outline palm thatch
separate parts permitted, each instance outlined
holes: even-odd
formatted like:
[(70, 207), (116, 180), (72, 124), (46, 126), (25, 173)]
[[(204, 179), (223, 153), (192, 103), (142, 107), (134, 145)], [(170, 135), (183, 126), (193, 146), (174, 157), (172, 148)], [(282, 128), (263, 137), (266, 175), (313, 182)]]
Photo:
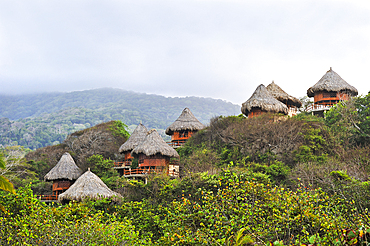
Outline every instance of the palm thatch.
[(248, 116), (249, 112), (254, 108), (259, 108), (263, 111), (288, 114), (288, 110), (287, 106), (276, 99), (271, 95), (263, 84), (260, 84), (250, 98), (245, 102), (242, 105), (241, 112), (246, 115)]
[(125, 143), (121, 145), (119, 149), (119, 153), (130, 151), (131, 151), (141, 143), (144, 139), (148, 131), (146, 127), (141, 123), (135, 128), (135, 129), (129, 138)]
[(189, 130), (190, 131), (198, 131), (204, 128), (205, 127), (192, 113), (189, 108), (185, 108), (175, 122), (170, 125), (166, 130), (165, 133), (168, 135), (172, 135), (174, 132), (179, 131)]
[(76, 165), (72, 157), (69, 153), (65, 152), (59, 161), (56, 166), (55, 166), (44, 176), (44, 180), (46, 181), (50, 181), (62, 179), (74, 180), (78, 179), (81, 175), (82, 174), (82, 170)]
[(330, 66), (330, 70), (326, 72), (326, 73), (314, 86), (310, 87), (307, 91), (307, 95), (310, 97), (314, 97), (316, 91), (317, 92), (344, 92), (352, 96), (354, 96), (358, 95), (358, 92), (356, 88), (350, 85), (344, 80), (335, 72), (333, 71), (331, 67)]
[(166, 143), (154, 128), (147, 133), (147, 135), (142, 143), (137, 146), (131, 153), (133, 156), (137, 156), (142, 153), (146, 155), (147, 156), (152, 156), (158, 154), (165, 156), (178, 158), (179, 156), (176, 150), (175, 150)]
[(281, 102), (285, 104), (290, 106), (291, 105), (299, 108), (300, 106), (301, 108), (302, 104), (300, 100), (294, 97), (289, 95), (276, 84), (275, 84), (273, 80), (266, 88), (272, 96)]
[(58, 196), (58, 201), (62, 202), (71, 201), (82, 201), (86, 199), (90, 199), (95, 200), (102, 198), (112, 198), (116, 201), (120, 199), (122, 196), (108, 188), (108, 186), (96, 175), (89, 170), (79, 177), (73, 185), (67, 190)]

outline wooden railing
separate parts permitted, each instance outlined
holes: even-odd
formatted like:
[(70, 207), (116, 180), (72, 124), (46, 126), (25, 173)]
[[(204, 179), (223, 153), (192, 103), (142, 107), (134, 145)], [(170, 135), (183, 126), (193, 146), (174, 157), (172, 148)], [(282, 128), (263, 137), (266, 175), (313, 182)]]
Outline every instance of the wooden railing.
[(140, 174), (144, 175), (154, 173), (159, 173), (163, 172), (163, 169), (153, 169), (155, 168), (151, 169), (139, 168), (136, 168), (132, 169), (124, 170), (123, 174), (126, 176), (127, 175), (140, 175)]
[(128, 161), (118, 162), (114, 162), (114, 167), (130, 167), (132, 163), (132, 160), (126, 160)]
[(58, 195), (39, 195), (38, 198), (40, 200), (50, 200), (50, 201), (54, 200), (58, 200)]
[(309, 112), (317, 110), (328, 110), (334, 106), (335, 105), (328, 105), (316, 104), (312, 104), (306, 108), (306, 112)]
[(178, 140), (174, 142), (167, 142), (168, 145), (172, 147), (179, 147), (183, 145), (184, 143), (185, 145), (186, 140)]

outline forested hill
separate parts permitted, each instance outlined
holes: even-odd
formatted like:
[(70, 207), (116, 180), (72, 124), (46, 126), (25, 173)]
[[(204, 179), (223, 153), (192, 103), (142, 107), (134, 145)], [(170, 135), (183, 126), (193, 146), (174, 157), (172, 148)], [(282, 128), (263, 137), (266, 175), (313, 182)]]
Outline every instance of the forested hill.
[(62, 93), (46, 93), (22, 95), (0, 95), (0, 145), (11, 145), (18, 144), (33, 149), (53, 144), (59, 143), (64, 140), (67, 135), (75, 131), (79, 130), (112, 120), (120, 120), (132, 128), (141, 122), (149, 128), (154, 128), (160, 130), (166, 129), (180, 114), (185, 107), (189, 108), (202, 123), (207, 124), (212, 117), (220, 115), (235, 115), (240, 114), (240, 106), (218, 99), (194, 97), (174, 98), (150, 94), (139, 93), (117, 89), (105, 88), (100, 89)]

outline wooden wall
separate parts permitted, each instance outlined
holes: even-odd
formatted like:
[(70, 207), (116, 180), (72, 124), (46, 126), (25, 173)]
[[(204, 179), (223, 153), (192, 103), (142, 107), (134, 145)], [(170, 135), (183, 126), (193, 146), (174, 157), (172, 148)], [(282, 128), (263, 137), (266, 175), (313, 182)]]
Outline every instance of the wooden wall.
[(174, 132), (172, 136), (171, 134), (171, 141), (186, 140), (190, 138), (195, 132), (196, 131), (191, 131), (185, 130), (187, 131)]
[(264, 111), (263, 111), (259, 108), (252, 108), (248, 115), (248, 118), (252, 118), (263, 114), (264, 113), (266, 112)]
[(164, 167), (169, 165), (170, 158), (162, 155), (149, 156), (149, 157), (143, 154), (140, 154), (139, 157), (139, 167), (155, 167), (162, 166)]
[(336, 92), (316, 92), (314, 96), (314, 102), (315, 104), (328, 105), (333, 105), (337, 103), (342, 100), (348, 100), (349, 98), (348, 94), (344, 93)]

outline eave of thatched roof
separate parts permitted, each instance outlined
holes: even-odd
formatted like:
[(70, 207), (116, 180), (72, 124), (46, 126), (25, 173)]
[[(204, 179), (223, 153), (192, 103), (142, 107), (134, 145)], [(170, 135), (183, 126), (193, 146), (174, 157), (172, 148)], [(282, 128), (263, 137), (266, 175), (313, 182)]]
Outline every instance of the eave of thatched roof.
[(189, 108), (185, 108), (175, 122), (170, 125), (166, 130), (165, 133), (168, 135), (172, 135), (174, 132), (179, 131), (189, 130), (190, 131), (198, 131), (204, 128), (204, 126), (192, 113)]
[(142, 143), (141, 141), (141, 143), (130, 153), (134, 156), (136, 156), (140, 154), (144, 154), (147, 156), (152, 156), (158, 154), (165, 156), (178, 158), (179, 156), (176, 150), (175, 150), (166, 143), (154, 128), (147, 133), (147, 135)]
[(147, 129), (144, 125), (140, 123), (135, 129), (129, 138), (125, 143), (121, 145), (119, 149), (119, 153), (130, 151), (131, 151), (141, 143), (144, 139), (147, 134), (148, 130)]
[(344, 80), (335, 72), (333, 71), (331, 67), (330, 66), (330, 70), (326, 72), (326, 73), (314, 86), (310, 87), (307, 91), (307, 95), (310, 97), (314, 97), (315, 92), (321, 92), (319, 91), (328, 92), (345, 92), (352, 96), (354, 96), (358, 95), (358, 92), (356, 88), (350, 85)]
[(248, 115), (252, 108), (259, 108), (264, 111), (277, 113), (281, 113), (288, 114), (288, 110), (287, 106), (276, 99), (268, 92), (265, 86), (261, 84), (257, 88), (250, 98), (245, 102), (242, 105), (242, 106), (241, 110), (243, 114)]
[(275, 84), (273, 80), (266, 88), (272, 96), (281, 102), (287, 105), (290, 105), (298, 107), (298, 108), (302, 106), (302, 104), (300, 100), (288, 94), (283, 90), (276, 84)]
[(75, 163), (72, 157), (69, 153), (65, 152), (59, 161), (56, 166), (55, 166), (44, 176), (44, 180), (47, 181), (51, 181), (61, 179), (75, 180), (82, 175), (82, 171)]
[(117, 193), (112, 191), (100, 178), (89, 170), (78, 178), (74, 184), (67, 190), (58, 196), (58, 200), (61, 202), (70, 201), (82, 201), (86, 199), (90, 199), (95, 200), (102, 198), (112, 198), (116, 201), (123, 196)]

